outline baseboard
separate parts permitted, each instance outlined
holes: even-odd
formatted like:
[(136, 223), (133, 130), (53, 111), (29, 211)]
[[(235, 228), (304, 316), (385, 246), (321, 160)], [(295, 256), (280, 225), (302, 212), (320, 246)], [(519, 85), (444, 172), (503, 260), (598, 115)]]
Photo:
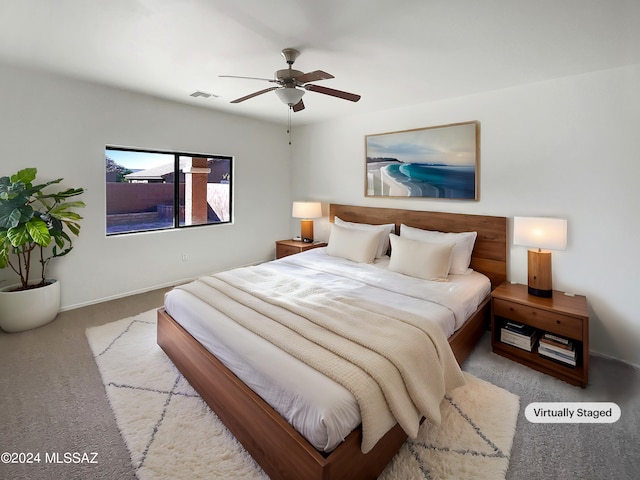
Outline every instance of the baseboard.
[[(172, 287), (190, 282), (201, 276), (221, 272), (229, 269), (222, 269), (220, 270), (204, 273), (195, 277), (180, 279), (135, 290), (96, 299), (85, 302), (64, 306), (60, 308), (59, 312), (63, 312), (101, 303), (148, 292), (155, 290)], [(263, 260), (237, 266), (232, 268), (238, 268), (251, 266), (260, 264), (266, 262)]]
[(640, 371), (640, 365), (635, 364), (631, 362), (606, 354), (595, 351), (591, 349), (590, 349), (589, 353), (590, 355), (599, 357), (604, 358), (610, 360), (617, 361), (621, 363), (623, 363), (639, 371)]
[(85, 302), (75, 304), (61, 307), (59, 311), (62, 312), (106, 302), (148, 292), (155, 290), (172, 287), (192, 281), (195, 278), (188, 278), (186, 279), (178, 280), (152, 286), (151, 286), (106, 297), (99, 298)]

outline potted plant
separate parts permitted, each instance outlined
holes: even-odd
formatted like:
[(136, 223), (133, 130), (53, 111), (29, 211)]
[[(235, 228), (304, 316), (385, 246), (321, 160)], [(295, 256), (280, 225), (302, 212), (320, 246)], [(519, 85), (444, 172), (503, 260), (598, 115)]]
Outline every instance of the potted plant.
[[(20, 277), (20, 283), (0, 288), (0, 328), (7, 332), (15, 332), (37, 327), (53, 320), (58, 313), (60, 301), (60, 286), (58, 280), (46, 278), (46, 269), (51, 260), (68, 254), (73, 248), (72, 241), (67, 231), (77, 236), (80, 229), (79, 221), (83, 218), (73, 210), (86, 206), (83, 201), (69, 201), (69, 199), (83, 193), (84, 188), (71, 188), (56, 192), (44, 192), (47, 187), (60, 183), (62, 178), (34, 185), (37, 173), (37, 168), (26, 168), (9, 177), (0, 177), (0, 269), (9, 267)], [(40, 264), (39, 272), (35, 272), (31, 264)]]

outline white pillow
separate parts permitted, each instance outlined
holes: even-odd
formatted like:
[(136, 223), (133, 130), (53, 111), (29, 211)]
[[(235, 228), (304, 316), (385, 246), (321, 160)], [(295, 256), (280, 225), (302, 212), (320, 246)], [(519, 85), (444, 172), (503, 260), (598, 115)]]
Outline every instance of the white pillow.
[(373, 262), (379, 242), (379, 237), (383, 233), (380, 231), (369, 231), (343, 227), (333, 224), (331, 230), (326, 253), (332, 256), (340, 257), (360, 263), (369, 263)]
[(389, 233), (395, 233), (395, 224), (390, 224), (376, 225), (359, 223), (349, 222), (343, 220), (336, 216), (334, 219), (334, 224), (349, 228), (372, 231), (382, 231), (383, 233), (380, 238), (378, 247), (376, 253), (376, 258), (379, 258), (387, 254), (389, 247)]
[(450, 270), (449, 274), (466, 274), (470, 272), (469, 266), (471, 261), (471, 257), (477, 235), (477, 232), (447, 233), (436, 231), (425, 230), (401, 224), (400, 231), (401, 236), (409, 239), (433, 243), (455, 243)]
[(454, 247), (454, 243), (429, 243), (416, 240), (412, 240), (401, 237), (394, 234), (390, 234), (391, 248), (391, 257), (388, 268), (389, 270), (411, 276), (428, 280), (445, 280), (448, 275), (453, 251)]

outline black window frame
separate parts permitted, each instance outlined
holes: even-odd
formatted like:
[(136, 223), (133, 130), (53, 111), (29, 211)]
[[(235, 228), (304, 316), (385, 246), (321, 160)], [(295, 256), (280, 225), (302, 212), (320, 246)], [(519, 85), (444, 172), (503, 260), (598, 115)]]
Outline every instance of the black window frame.
[[(105, 162), (109, 151), (122, 151), (169, 155), (173, 155), (174, 159), (174, 165), (173, 172), (174, 178), (173, 187), (173, 226), (115, 232), (108, 232), (107, 219), (107, 198), (105, 194), (105, 233), (107, 237), (151, 232), (168, 231), (179, 229), (206, 227), (233, 223), (233, 213), (234, 157), (229, 155), (196, 153), (197, 152), (171, 151), (109, 145), (105, 145)], [(211, 222), (187, 225), (181, 225), (180, 218), (180, 157), (198, 157), (210, 159), (229, 160), (229, 199), (228, 203), (229, 211), (229, 219), (215, 222)]]

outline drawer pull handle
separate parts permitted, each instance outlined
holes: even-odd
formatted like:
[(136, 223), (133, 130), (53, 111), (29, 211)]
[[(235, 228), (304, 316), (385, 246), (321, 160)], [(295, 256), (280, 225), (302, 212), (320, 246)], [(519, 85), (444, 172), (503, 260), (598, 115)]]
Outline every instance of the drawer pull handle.
[(562, 322), (560, 320), (556, 320), (556, 323), (559, 324)]

